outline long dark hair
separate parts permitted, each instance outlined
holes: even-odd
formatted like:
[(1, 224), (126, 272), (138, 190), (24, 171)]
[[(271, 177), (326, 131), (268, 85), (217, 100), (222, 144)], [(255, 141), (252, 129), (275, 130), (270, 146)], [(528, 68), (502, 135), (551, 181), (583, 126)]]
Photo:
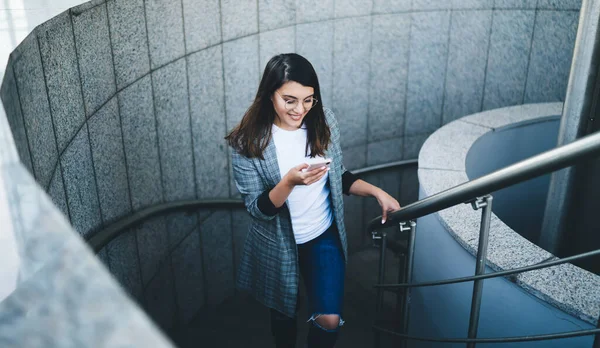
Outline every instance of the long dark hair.
[(253, 102), (247, 110), (239, 124), (225, 138), (230, 146), (239, 153), (246, 157), (264, 159), (263, 153), (268, 145), (272, 135), (272, 127), (276, 114), (271, 98), (275, 91), (288, 81), (294, 81), (304, 86), (314, 88), (314, 97), (319, 101), (304, 117), (303, 122), (307, 130), (307, 136), (306, 155), (315, 156), (323, 156), (328, 147), (330, 140), (330, 130), (326, 122), (322, 104), (319, 84), (316, 72), (310, 62), (300, 55), (293, 53), (277, 55), (270, 59), (265, 68), (257, 93)]

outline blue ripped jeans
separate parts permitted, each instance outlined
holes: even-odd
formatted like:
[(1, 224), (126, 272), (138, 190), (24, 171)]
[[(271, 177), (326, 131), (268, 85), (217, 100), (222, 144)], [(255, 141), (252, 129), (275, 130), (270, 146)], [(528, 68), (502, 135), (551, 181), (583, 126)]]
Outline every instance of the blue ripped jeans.
[[(298, 244), (298, 252), (300, 272), (304, 281), (306, 290), (311, 325), (307, 339), (307, 344), (309, 348), (325, 347), (329, 348), (334, 346), (338, 336), (339, 326), (343, 325), (342, 313), (344, 286), (345, 263), (338, 231), (334, 222), (321, 236), (303, 244)], [(277, 347), (294, 347), (296, 338), (296, 319), (289, 318), (274, 310), (271, 310), (271, 326)], [(323, 328), (316, 320), (320, 315), (337, 314), (341, 318), (338, 327), (334, 329)]]

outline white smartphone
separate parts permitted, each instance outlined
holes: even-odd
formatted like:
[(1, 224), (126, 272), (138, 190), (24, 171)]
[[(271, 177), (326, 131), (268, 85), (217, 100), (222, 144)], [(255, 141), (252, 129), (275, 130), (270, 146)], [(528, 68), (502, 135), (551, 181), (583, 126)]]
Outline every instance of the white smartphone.
[(303, 172), (310, 171), (314, 169), (320, 168), (325, 166), (329, 166), (332, 161), (332, 159), (314, 159), (316, 160), (310, 162), (308, 167), (304, 169), (303, 168)]

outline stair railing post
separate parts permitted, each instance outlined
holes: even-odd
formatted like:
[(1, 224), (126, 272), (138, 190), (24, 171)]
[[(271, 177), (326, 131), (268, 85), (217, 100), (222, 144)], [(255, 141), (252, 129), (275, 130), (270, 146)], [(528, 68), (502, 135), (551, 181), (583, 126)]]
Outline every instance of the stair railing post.
[[(492, 208), (492, 196), (488, 195), (480, 197), (470, 202), (475, 210), (483, 208), (482, 213), (478, 249), (476, 260), (476, 266), (475, 275), (480, 275), (485, 273), (487, 253), (487, 249), (489, 237), (489, 232)], [(480, 314), (481, 301), (483, 286), (483, 280), (475, 280), (473, 286), (473, 291), (468, 332), (468, 338), (476, 338), (477, 334)], [(475, 343), (467, 343), (467, 348), (475, 348)]]
[[(372, 235), (373, 240), (381, 240), (379, 260), (379, 265), (378, 284), (383, 284), (384, 280), (385, 270), (385, 259), (387, 235), (386, 232), (383, 231), (379, 233), (373, 230)], [(375, 310), (376, 314), (376, 320), (382, 309), (383, 303), (383, 288), (377, 288), (376, 297), (376, 306)], [(380, 337), (381, 333), (375, 329), (374, 334), (374, 347), (377, 348), (380, 346)]]
[[(593, 348), (600, 348), (600, 333), (597, 333), (595, 336), (593, 346)], [(597, 324), (597, 328), (600, 329), (600, 319), (599, 317)]]
[[(406, 301), (406, 289), (396, 289), (396, 313), (399, 320), (396, 321), (398, 330), (402, 330), (403, 326), (403, 318), (404, 308)], [(407, 234), (407, 248), (401, 253), (401, 257), (399, 258), (398, 277), (398, 283), (407, 283), (407, 267), (406, 267), (408, 260), (409, 255), (408, 250), (408, 242), (411, 236)], [(403, 238), (403, 233), (410, 231), (410, 226), (407, 226), (407, 222), (400, 222), (398, 225), (398, 232), (399, 238)]]
[[(405, 265), (405, 277), (404, 282), (407, 283), (411, 282), (412, 278), (416, 233), (416, 222), (412, 220), (408, 222), (409, 226), (409, 233), (407, 243), (407, 252)], [(403, 322), (403, 333), (408, 334), (409, 317), (410, 303), (410, 296), (411, 288), (404, 288), (403, 310), (403, 314), (402, 318)], [(402, 341), (401, 347), (406, 347), (408, 342), (404, 338)]]

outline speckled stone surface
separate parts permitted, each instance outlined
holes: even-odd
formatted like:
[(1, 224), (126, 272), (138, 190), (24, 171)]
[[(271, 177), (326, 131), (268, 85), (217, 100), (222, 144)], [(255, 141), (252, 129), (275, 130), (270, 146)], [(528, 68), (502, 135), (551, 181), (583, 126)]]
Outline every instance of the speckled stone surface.
[(123, 143), (117, 98), (112, 98), (94, 115), (89, 119), (88, 124), (90, 135), (90, 141), (94, 163), (100, 206), (104, 222), (109, 223), (120, 217), (131, 214), (131, 204)]
[(185, 32), (185, 37), (186, 51), (188, 54), (216, 44), (221, 41), (221, 20), (219, 0), (206, 0), (202, 1), (192, 0), (182, 0), (183, 10), (183, 16)]
[(204, 221), (200, 228), (202, 247), (202, 252), (206, 273), (206, 283), (210, 286), (206, 289), (207, 295), (207, 305), (216, 305), (234, 294), (234, 272), (231, 221), (231, 213), (227, 211), (220, 211), (214, 213)]
[(422, 134), (411, 136), (412, 135), (407, 135), (404, 137), (403, 148), (404, 159), (412, 159), (417, 158), (422, 145), (426, 140), (430, 134), (426, 133), (427, 134)]
[[(387, 151), (395, 156), (415, 158), (426, 137), (442, 125), (465, 114), (530, 101), (558, 101), (563, 98), (581, 0), (371, 0), (367, 1), (345, 0), (256, 0), (242, 3), (229, 0), (178, 1), (154, 0), (95, 0), (76, 7), (36, 29), (35, 38), (27, 39), (12, 54), (4, 85), (10, 85), (11, 76), (21, 58), (41, 55), (34, 41), (39, 41), (47, 81), (31, 83), (41, 93), (33, 93), (37, 99), (19, 96), (17, 88), (4, 88), (3, 96), (18, 151), (24, 162), (47, 188), (56, 167), (52, 161), (50, 127), (42, 127), (47, 134), (40, 138), (35, 131), (19, 124), (34, 109), (44, 109), (43, 91), (48, 89), (50, 109), (54, 116), (58, 153), (69, 143), (81, 124), (117, 93), (119, 98), (124, 127), (128, 163), (130, 187), (148, 187), (145, 191), (133, 188), (132, 200), (135, 210), (161, 200), (163, 182), (168, 197), (171, 178), (172, 163), (178, 160), (164, 154), (170, 151), (170, 137), (152, 133), (151, 106), (156, 106), (157, 121), (163, 120), (160, 107), (166, 104), (165, 114), (192, 106), (192, 141), (196, 196), (208, 197), (237, 196), (230, 169), (229, 154), (222, 137), (237, 124), (253, 99), (266, 61), (275, 53), (297, 51), (313, 62), (322, 86), (321, 104), (335, 110), (341, 129), (343, 147), (349, 151), (351, 166), (357, 167), (382, 160), (375, 158), (386, 141), (403, 147)], [(168, 88), (169, 96), (160, 97), (160, 91), (139, 90), (133, 96), (128, 94), (149, 78), (151, 54), (155, 66), (185, 59), (189, 78), (197, 80), (185, 97)], [(86, 115), (81, 115), (81, 98), (77, 96), (77, 68), (80, 76)], [(177, 183), (188, 192), (190, 171), (187, 166), (182, 172), (187, 179)], [(149, 138), (131, 134), (139, 124), (141, 133), (149, 131)], [(20, 81), (27, 70), (22, 67), (17, 76)], [(195, 54), (206, 55), (202, 61), (194, 61)], [(42, 116), (29, 124), (47, 122)], [(55, 62), (68, 63), (58, 70)], [(65, 79), (76, 83), (56, 83)], [(154, 138), (159, 139), (156, 146), (151, 145)], [(124, 103), (124, 95), (132, 98)]]
[(260, 59), (259, 72), (262, 74), (267, 63), (273, 56), (283, 53), (291, 53), (295, 52), (296, 41), (295, 26), (291, 26), (283, 28), (261, 33), (259, 35)]
[(380, 14), (400, 12), (408, 11), (412, 9), (412, 0), (373, 0), (373, 14)]
[(137, 210), (163, 201), (163, 194), (158, 146), (157, 142), (156, 125), (150, 76), (146, 76), (119, 93), (118, 97), (127, 169), (133, 209)]
[[(527, 77), (527, 83), (524, 103), (533, 103), (555, 101), (564, 101), (576, 33), (579, 16), (578, 12), (564, 11), (550, 11), (538, 10), (536, 18), (531, 51), (530, 65)], [(569, 64), (563, 64), (547, 65), (548, 60), (569, 62)], [(542, 90), (539, 86), (546, 86)]]
[(240, 121), (247, 108), (254, 99), (259, 82), (264, 67), (259, 67), (259, 42), (258, 35), (253, 35), (248, 37), (224, 43), (222, 48), (223, 50), (223, 72), (225, 81), (225, 103), (227, 115), (227, 129), (230, 130)]
[(453, 10), (454, 9), (470, 9), (472, 10), (491, 9), (494, 7), (494, 0), (451, 0)]
[(442, 11), (426, 13), (412, 13), (412, 19), (408, 82), (408, 86), (406, 102), (406, 118), (405, 136), (412, 136), (432, 132), (441, 126), (442, 118), (442, 108), (444, 92), (444, 82), (448, 49), (448, 39), (450, 23), (450, 12)]
[(4, 108), (6, 118), (2, 118), (9, 123), (4, 125), (11, 127), (5, 130), (6, 133), (11, 132), (13, 141), (6, 147), (7, 151), (2, 160), (5, 161), (12, 160), (9, 149), (16, 149), (21, 161), (33, 176), (31, 157), (27, 140), (23, 117), (17, 91), (16, 83), (12, 69), (5, 72), (5, 76), (0, 91), (0, 96), (2, 99), (2, 105)]
[(61, 158), (61, 163), (65, 185), (65, 189), (72, 223), (74, 228), (83, 236), (102, 225), (102, 221), (94, 171), (94, 168), (87, 128), (85, 126), (76, 136), (65, 151)]
[(195, 160), (195, 170), (197, 186), (197, 194), (198, 198), (221, 197), (229, 197), (229, 177), (223, 174), (228, 172), (229, 156), (224, 138), (230, 128), (226, 127), (225, 103), (223, 94), (224, 86), (222, 71), (222, 54), (221, 47), (217, 46), (191, 55), (187, 57), (188, 71), (193, 141)]
[[(424, 193), (429, 196), (468, 181), (465, 168), (466, 155), (473, 143), (480, 137), (499, 127), (509, 126), (514, 123), (541, 120), (561, 113), (562, 103), (546, 103), (511, 107), (488, 111), (462, 118), (443, 127), (434, 133), (424, 144), (419, 155), (419, 182)], [(514, 277), (516, 283), (535, 296), (572, 315), (595, 324), (600, 313), (600, 304), (597, 300), (600, 295), (600, 277), (570, 264), (520, 274)], [(505, 270), (535, 264), (549, 259), (554, 256), (525, 239), (492, 214), (487, 264), (495, 270)], [(474, 211), (470, 205), (463, 204), (440, 211), (438, 216), (449, 232), (466, 250), (475, 256), (477, 249), (481, 215), (481, 211)]]
[(120, 90), (133, 82), (145, 74), (149, 72), (150, 68), (148, 48), (148, 38), (144, 13), (144, 5), (143, 0), (108, 0), (107, 4), (108, 16), (116, 82), (117, 89)]
[(528, 66), (528, 58), (530, 51), (532, 34), (535, 16), (535, 11), (529, 10), (518, 11), (514, 10), (508, 11), (495, 10), (493, 14), (493, 23), (491, 31), (490, 44), (488, 57), (483, 106), (483, 110), (494, 109), (503, 106), (520, 104), (523, 99)]
[(295, 8), (297, 1), (293, 0), (256, 0), (258, 3), (259, 27), (261, 32), (268, 31), (284, 27), (293, 26), (296, 21), (296, 13)]
[(365, 16), (370, 14), (372, 10), (373, 1), (353, 0), (337, 0), (333, 3), (335, 3), (335, 10), (334, 8), (336, 18), (350, 17), (361, 16)]
[(19, 52), (13, 63), (14, 72), (21, 109), (33, 166), (35, 179), (44, 187), (48, 186), (58, 159), (56, 140), (53, 128), (46, 87), (44, 80), (43, 71), (37, 39), (34, 34), (30, 34), (19, 47)]
[(190, 115), (188, 93), (186, 63), (186, 59), (180, 59), (151, 73), (154, 89), (154, 102), (156, 110), (157, 130), (162, 172), (162, 179), (165, 201), (171, 201), (182, 200), (195, 198), (194, 158), (192, 144), (192, 132), (190, 126)]
[(410, 39), (409, 37), (411, 21), (411, 14), (393, 14), (395, 15), (378, 16), (373, 18), (373, 26), (371, 56), (371, 73), (369, 98), (368, 137), (369, 142), (397, 137), (401, 138), (404, 134), (405, 107)]
[(151, 68), (155, 69), (183, 56), (185, 52), (183, 25), (182, 5), (180, 1), (157, 0), (144, 0), (146, 15), (146, 21), (148, 34)]
[[(252, 35), (247, 37), (224, 43), (222, 46), (223, 54), (223, 65), (224, 87), (226, 118), (226, 128), (227, 132), (231, 131), (239, 122), (242, 118), (245, 112), (254, 99), (259, 82), (264, 67), (259, 67), (259, 40), (258, 35)], [(237, 192), (233, 178), (232, 172), (230, 167), (229, 176), (230, 196), (235, 196)], [(228, 159), (232, 156), (228, 154)]]
[[(91, 346), (100, 347), (133, 346), (172, 347), (171, 343), (161, 334), (142, 311), (132, 303), (103, 266), (68, 223), (64, 217), (21, 165), (0, 167), (1, 184), (6, 188), (8, 204), (20, 260), (19, 279), (16, 289), (0, 303), (0, 340), (2, 347), (10, 348), (25, 347), (80, 347)], [(0, 156), (6, 155), (3, 147)]]
[(538, 0), (537, 5), (539, 9), (566, 10), (578, 10), (581, 8), (582, 0)]
[(453, 11), (450, 32), (450, 40), (447, 66), (443, 115), (443, 125), (461, 117), (481, 110), (488, 54), (489, 38), (492, 19), (492, 11)]
[(333, 109), (337, 118), (341, 135), (340, 142), (342, 147), (348, 147), (366, 143), (369, 88), (369, 71), (370, 59), (371, 17), (366, 17), (335, 20), (335, 32), (333, 64), (334, 68), (333, 79), (334, 83), (333, 100)]
[(380, 141), (376, 141), (370, 142), (367, 146), (367, 164), (368, 166), (398, 161), (403, 159), (403, 138), (399, 137)]
[(495, 110), (491, 110), (463, 117), (460, 121), (462, 122), (466, 122), (484, 127), (495, 129), (507, 126), (513, 123), (532, 120), (542, 117), (555, 115), (559, 115), (562, 113), (563, 103), (557, 102), (553, 103), (528, 104), (504, 108)]
[(38, 38), (48, 93), (54, 128), (58, 145), (58, 151), (62, 152), (83, 124), (85, 120), (81, 84), (80, 80), (71, 19), (67, 11), (38, 27), (36, 31)]
[(536, 8), (537, 0), (495, 0), (495, 4), (494, 5), (496, 9), (534, 9)]
[(221, 10), (221, 21), (223, 41), (227, 41), (232, 39), (241, 37), (256, 33), (258, 32), (258, 5), (257, 1), (245, 1), (241, 2), (236, 0), (220, 0)]
[(343, 157), (343, 161), (344, 165), (348, 170), (360, 168), (366, 166), (366, 160), (367, 148), (366, 150), (367, 145), (359, 145), (342, 149)]
[(105, 0), (91, 0), (89, 1), (84, 3), (80, 5), (74, 7), (69, 10), (75, 15), (79, 15), (89, 10), (99, 6), (100, 5), (102, 5), (108, 1)]
[[(421, 149), (419, 156), (419, 168), (436, 169), (463, 170), (468, 150), (473, 142), (491, 129), (482, 126), (466, 123), (461, 120), (457, 120), (441, 128), (430, 136), (426, 141)], [(444, 151), (439, 151), (439, 148), (444, 148)]]
[(306, 0), (302, 1), (296, 1), (296, 23), (302, 23), (324, 21), (330, 19), (334, 17), (334, 0)]
[(412, 5), (412, 10), (444, 10), (452, 8), (452, 2), (447, 0), (413, 0)]
[(317, 73), (321, 90), (321, 100), (319, 102), (328, 107), (332, 106), (333, 80), (333, 41), (334, 37), (333, 26), (333, 22), (329, 21), (328, 22), (304, 24), (300, 24), (296, 26), (296, 52), (309, 60)]
[(72, 10), (72, 17), (75, 39), (75, 43), (78, 57), (84, 101), (86, 109), (86, 115), (89, 117), (116, 92), (116, 88), (112, 54), (111, 49), (106, 5), (102, 4), (80, 13)]

